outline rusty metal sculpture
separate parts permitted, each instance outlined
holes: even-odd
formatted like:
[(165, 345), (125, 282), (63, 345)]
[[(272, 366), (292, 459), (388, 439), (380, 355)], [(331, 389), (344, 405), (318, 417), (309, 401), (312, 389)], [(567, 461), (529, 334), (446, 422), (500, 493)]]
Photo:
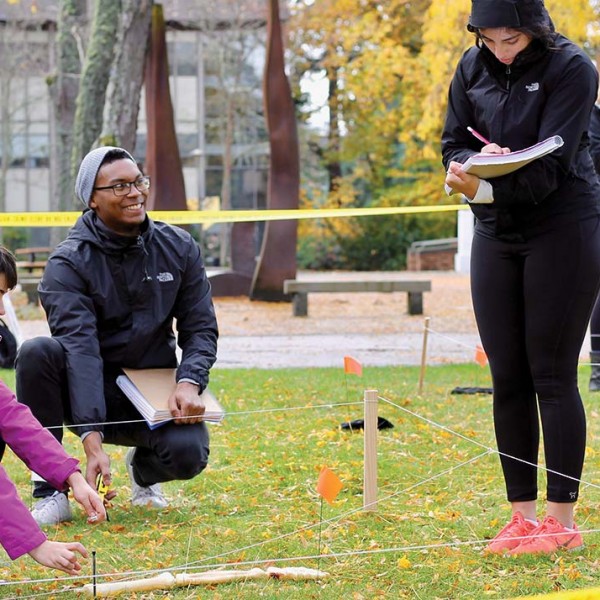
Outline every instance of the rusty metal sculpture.
[[(178, 149), (170, 92), (164, 18), (161, 4), (157, 4), (152, 9), (151, 41), (146, 66), (146, 108), (148, 133), (145, 169), (153, 180), (148, 203), (149, 210), (187, 210), (182, 166)], [(270, 146), (270, 166), (266, 208), (277, 209), (296, 209), (299, 202), (299, 154), (295, 112), (290, 87), (285, 73), (282, 35), (278, 0), (269, 0), (267, 48), (263, 87), (265, 109)], [(296, 265), (297, 221), (266, 222), (259, 259), (255, 259), (255, 223), (236, 223), (232, 230), (232, 270), (210, 277), (214, 296), (248, 295), (253, 299), (276, 301), (290, 299), (283, 295), (283, 280), (296, 278)]]
[[(295, 112), (289, 83), (284, 68), (284, 52), (278, 0), (269, 0), (267, 51), (263, 89), (264, 93), (264, 102), (270, 146), (270, 165), (267, 204), (268, 209), (297, 209), (299, 204), (299, 154)], [(266, 222), (260, 255), (256, 267), (250, 293), (252, 299), (278, 301), (287, 299), (283, 293), (283, 280), (296, 278), (296, 270), (297, 220)]]
[(150, 175), (152, 181), (147, 206), (148, 210), (187, 210), (185, 187), (182, 167), (176, 134), (174, 116), (169, 87), (169, 77), (166, 38), (166, 28), (161, 4), (155, 4), (152, 8), (151, 38), (148, 51), (145, 74), (147, 135), (147, 142), (145, 172)]
[(249, 296), (253, 273), (256, 265), (255, 252), (256, 243), (255, 239), (256, 231), (256, 224), (251, 222), (234, 223), (231, 229), (231, 270), (217, 274), (209, 275), (213, 297)]
[[(267, 209), (296, 209), (299, 203), (299, 155), (295, 113), (290, 87), (284, 69), (284, 54), (278, 0), (269, 0), (268, 27), (266, 61), (263, 86), (265, 112), (269, 134), (270, 152), (269, 184), (267, 195)], [(252, 299), (273, 301), (290, 300), (283, 293), (283, 280), (296, 278), (296, 264), (297, 222), (292, 221), (266, 222), (262, 242), (261, 251), (257, 262), (255, 258), (255, 239), (257, 232), (255, 223), (237, 223), (233, 225), (231, 236), (231, 270), (210, 277), (213, 296), (249, 295)]]

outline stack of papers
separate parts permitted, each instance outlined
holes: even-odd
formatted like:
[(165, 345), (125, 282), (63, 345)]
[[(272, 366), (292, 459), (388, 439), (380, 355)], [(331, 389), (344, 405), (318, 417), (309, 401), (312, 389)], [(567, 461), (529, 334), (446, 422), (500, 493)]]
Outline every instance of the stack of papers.
[[(176, 369), (124, 369), (125, 374), (117, 377), (117, 384), (128, 398), (134, 405), (147, 422), (150, 428), (153, 429), (173, 419), (168, 407), (168, 400), (176, 386)], [(223, 419), (225, 414), (222, 407), (214, 395), (206, 388), (200, 396), (205, 406), (205, 412), (203, 416), (203, 421), (215, 423), (220, 423)]]
[[(546, 139), (530, 147), (506, 154), (495, 154), (483, 153), (472, 155), (462, 166), (462, 170), (466, 172), (477, 176), (483, 179), (489, 179), (514, 172), (533, 161), (546, 155), (552, 152), (563, 145), (563, 139), (557, 135)], [(445, 189), (449, 196), (455, 192), (446, 184)]]
[(471, 156), (463, 165), (463, 170), (471, 174), (477, 175), (481, 178), (491, 178), (510, 173), (522, 167), (536, 159), (546, 155), (563, 145), (563, 139), (559, 136), (553, 136), (530, 147), (506, 154), (490, 154), (482, 153)]

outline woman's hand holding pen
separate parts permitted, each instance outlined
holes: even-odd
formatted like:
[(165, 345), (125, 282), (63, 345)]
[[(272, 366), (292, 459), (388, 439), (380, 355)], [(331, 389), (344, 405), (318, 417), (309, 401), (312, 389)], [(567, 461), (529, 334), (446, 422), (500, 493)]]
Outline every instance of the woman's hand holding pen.
[(510, 148), (506, 147), (501, 147), (495, 143), (489, 143), (484, 146), (481, 150), (481, 154), (507, 154), (511, 152)]
[(492, 142), (485, 137), (480, 133), (470, 126), (467, 126), (467, 130), (475, 137), (484, 144), (484, 145), (480, 152), (487, 154), (505, 154), (510, 153), (510, 149), (505, 147), (501, 147), (497, 144)]
[(482, 135), (477, 131), (470, 126), (466, 126), (469, 133), (475, 137), (481, 142), (485, 144), (481, 150), (481, 154), (507, 154), (510, 152), (510, 148), (502, 148)]

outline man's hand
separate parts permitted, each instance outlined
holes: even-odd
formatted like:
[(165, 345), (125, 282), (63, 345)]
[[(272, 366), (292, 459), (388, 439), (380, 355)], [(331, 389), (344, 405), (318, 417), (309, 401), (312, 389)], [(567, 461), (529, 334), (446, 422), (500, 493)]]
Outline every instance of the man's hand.
[(189, 382), (179, 382), (175, 390), (168, 400), (168, 406), (176, 424), (192, 424), (201, 422), (205, 409), (204, 404), (199, 395), (199, 386)]
[[(112, 484), (112, 478), (110, 468), (110, 458), (105, 452), (102, 445), (102, 439), (100, 433), (94, 431), (87, 436), (83, 441), (83, 445), (87, 460), (85, 478), (89, 485), (95, 489), (97, 475), (101, 473), (104, 484), (108, 487)], [(116, 496), (116, 491), (113, 490), (106, 495), (106, 500), (110, 500)]]

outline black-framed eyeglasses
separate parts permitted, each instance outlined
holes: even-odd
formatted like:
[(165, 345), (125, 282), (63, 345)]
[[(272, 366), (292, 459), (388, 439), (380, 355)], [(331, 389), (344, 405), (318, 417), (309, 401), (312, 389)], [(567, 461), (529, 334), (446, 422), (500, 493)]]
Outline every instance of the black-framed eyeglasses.
[(147, 191), (150, 186), (150, 176), (141, 176), (134, 181), (128, 182), (121, 182), (110, 186), (98, 187), (92, 188), (95, 190), (106, 190), (111, 189), (115, 196), (127, 196), (131, 191), (131, 186), (134, 185), (138, 191), (143, 192)]

